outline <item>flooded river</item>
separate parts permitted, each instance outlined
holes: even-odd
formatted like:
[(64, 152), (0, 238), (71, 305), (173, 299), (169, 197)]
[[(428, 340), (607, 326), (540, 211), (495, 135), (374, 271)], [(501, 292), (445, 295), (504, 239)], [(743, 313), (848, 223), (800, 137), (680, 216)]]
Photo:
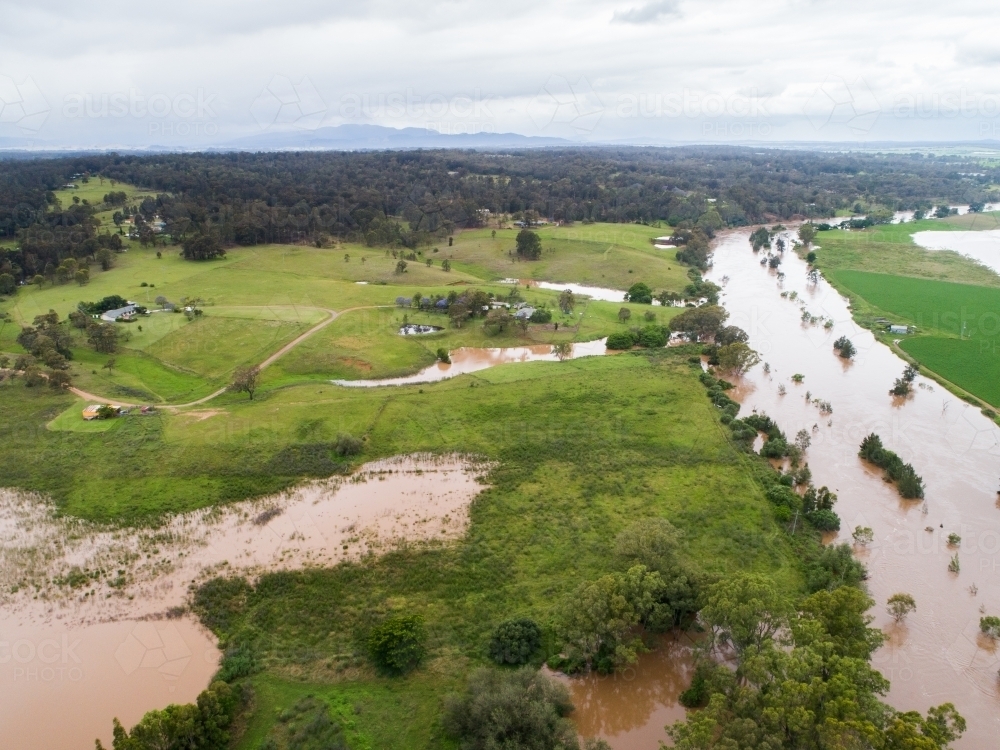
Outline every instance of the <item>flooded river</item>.
[[(774, 271), (761, 267), (743, 232), (720, 239), (709, 278), (717, 282), (729, 276), (721, 300), (731, 315), (729, 323), (743, 327), (771, 370), (767, 375), (760, 365), (744, 378), (740, 392), (744, 415), (755, 409), (773, 416), (788, 436), (806, 428), (813, 437), (807, 456), (816, 486), (826, 485), (837, 492), (843, 527), (837, 541), (850, 541), (851, 530), (859, 525), (873, 528), (876, 542), (859, 554), (870, 570), (869, 589), (876, 602), (874, 623), (889, 635), (888, 644), (875, 655), (874, 663), (892, 683), (889, 703), (902, 710), (922, 710), (950, 700), (969, 721), (969, 730), (959, 746), (970, 748), (993, 747), (1000, 726), (999, 653), (977, 633), (982, 614), (1000, 615), (1000, 506), (997, 492), (1000, 473), (1000, 430), (975, 407), (960, 400), (930, 380), (919, 376), (912, 396), (901, 400), (887, 393), (904, 368), (904, 362), (853, 322), (846, 301), (824, 281), (809, 284), (806, 264), (789, 251), (784, 254), (784, 282), (779, 282)], [(926, 502), (901, 500), (893, 486), (882, 481), (880, 472), (863, 464), (856, 454), (862, 438), (873, 431), (926, 481)], [(895, 625), (884, 609), (887, 598), (898, 591), (912, 594), (918, 607), (903, 625)], [(833, 352), (832, 342), (845, 334), (859, 350), (853, 362), (844, 361)], [(802, 322), (802, 307), (816, 318), (824, 316), (835, 321), (832, 328)], [(829, 402), (834, 411), (827, 416), (805, 398), (807, 390), (812, 398)], [(949, 573), (948, 562), (958, 552), (961, 572)], [(946, 539), (951, 532), (961, 535), (960, 547), (950, 548)], [(797, 292), (797, 300), (780, 297), (781, 291)], [(805, 376), (800, 385), (790, 379), (797, 373)]]

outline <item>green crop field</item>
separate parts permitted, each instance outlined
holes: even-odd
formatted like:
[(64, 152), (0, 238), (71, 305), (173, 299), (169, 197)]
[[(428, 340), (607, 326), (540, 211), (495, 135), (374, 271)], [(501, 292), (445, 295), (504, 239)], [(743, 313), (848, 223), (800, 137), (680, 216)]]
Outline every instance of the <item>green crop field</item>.
[(861, 297), (871, 305), (892, 317), (917, 326), (920, 331), (961, 335), (968, 337), (996, 336), (1000, 331), (1000, 289), (996, 288), (850, 270), (840, 270), (832, 273), (833, 280), (840, 286)]
[(952, 337), (919, 336), (901, 341), (899, 346), (922, 365), (996, 407), (1000, 407), (1000, 349), (997, 338), (961, 339)]
[(1000, 287), (1000, 276), (963, 256), (953, 251), (929, 251), (912, 242), (911, 234), (922, 231), (961, 231), (996, 228), (998, 218), (993, 214), (972, 214), (940, 220), (925, 220), (900, 224), (883, 225), (860, 231), (832, 230), (818, 233), (814, 242), (817, 255), (816, 266), (828, 276), (834, 271), (849, 269), (986, 286)]
[(1000, 330), (1000, 275), (953, 251), (928, 251), (912, 243), (912, 233), (930, 230), (973, 231), (998, 228), (1000, 214), (974, 214), (875, 227), (861, 231), (832, 231), (819, 233), (816, 240), (817, 266), (837, 289), (852, 299), (852, 313), (857, 320), (879, 332), (885, 328), (875, 323), (876, 317), (916, 326), (919, 335), (902, 338), (900, 348), (930, 371), (992, 405), (1000, 407), (1000, 364), (997, 360), (996, 344)]

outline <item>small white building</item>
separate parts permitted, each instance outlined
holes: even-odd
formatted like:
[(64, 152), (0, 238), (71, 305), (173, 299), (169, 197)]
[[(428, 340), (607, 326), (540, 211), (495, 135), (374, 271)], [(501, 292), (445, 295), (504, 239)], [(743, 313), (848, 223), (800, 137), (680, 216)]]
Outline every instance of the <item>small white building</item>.
[(906, 325), (890, 324), (889, 329), (890, 333), (897, 334), (907, 334), (909, 331), (909, 327)]

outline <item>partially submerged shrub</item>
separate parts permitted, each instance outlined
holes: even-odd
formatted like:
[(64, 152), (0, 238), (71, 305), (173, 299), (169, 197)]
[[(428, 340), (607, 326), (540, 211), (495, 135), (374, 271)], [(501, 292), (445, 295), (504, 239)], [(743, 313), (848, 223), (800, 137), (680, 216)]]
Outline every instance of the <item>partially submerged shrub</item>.
[(980, 619), (980, 629), (983, 634), (992, 639), (1000, 638), (1000, 617), (992, 616), (987, 616)]

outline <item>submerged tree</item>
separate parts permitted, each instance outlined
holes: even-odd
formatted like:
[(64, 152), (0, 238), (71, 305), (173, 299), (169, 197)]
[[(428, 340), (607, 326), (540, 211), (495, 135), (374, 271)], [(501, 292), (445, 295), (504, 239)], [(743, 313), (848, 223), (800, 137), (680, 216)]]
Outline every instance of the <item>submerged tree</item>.
[(852, 342), (846, 336), (842, 336), (834, 342), (833, 347), (838, 353), (841, 358), (848, 359), (852, 359), (856, 353), (856, 349)]
[(897, 623), (901, 622), (912, 612), (916, 609), (916, 603), (913, 597), (906, 593), (896, 593), (889, 598), (887, 602), (887, 609), (889, 613)]

